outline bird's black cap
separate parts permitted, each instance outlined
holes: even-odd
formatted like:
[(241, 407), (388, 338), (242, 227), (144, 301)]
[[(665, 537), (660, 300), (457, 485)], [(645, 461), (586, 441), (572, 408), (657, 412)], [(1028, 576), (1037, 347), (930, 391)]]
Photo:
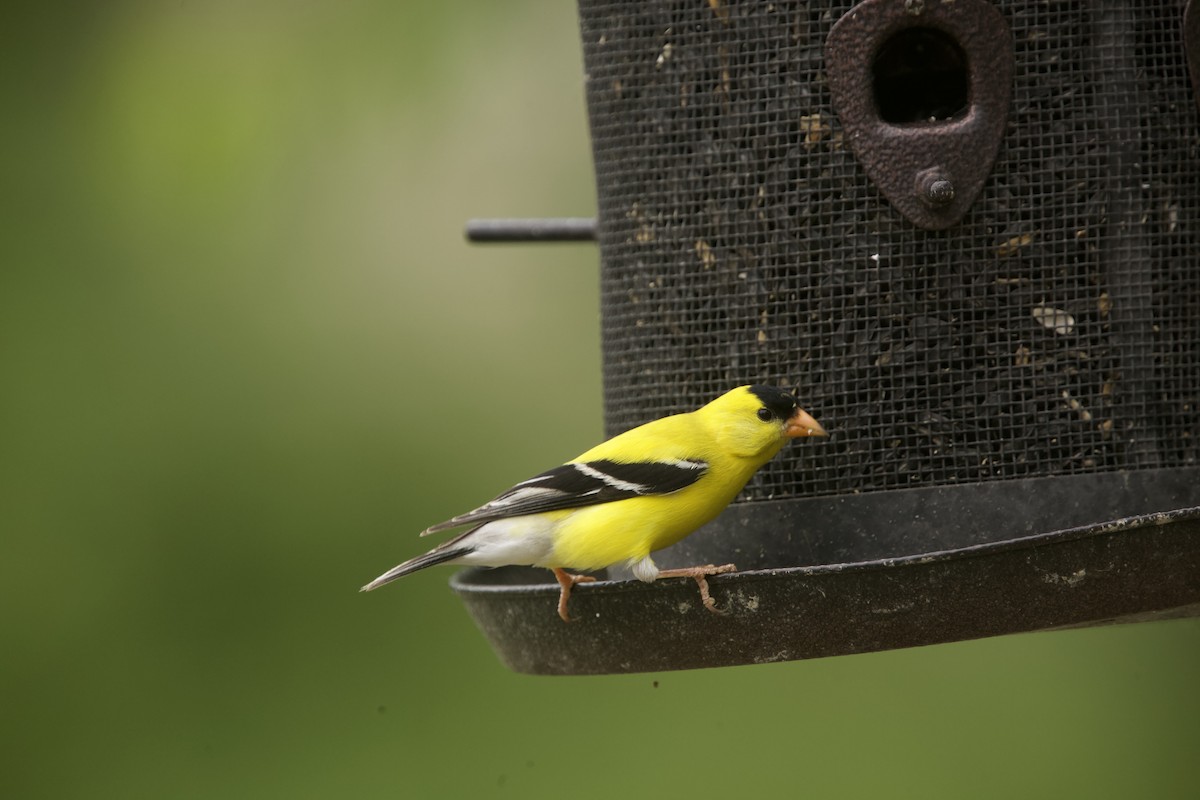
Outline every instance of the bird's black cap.
[(773, 386), (763, 385), (751, 385), (748, 390), (760, 399), (763, 405), (780, 419), (787, 419), (798, 405), (797, 398), (786, 391)]

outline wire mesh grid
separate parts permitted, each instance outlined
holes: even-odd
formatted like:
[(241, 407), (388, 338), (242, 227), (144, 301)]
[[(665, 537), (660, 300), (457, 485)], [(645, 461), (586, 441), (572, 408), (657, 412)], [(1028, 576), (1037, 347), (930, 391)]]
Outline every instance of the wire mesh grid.
[(1200, 128), (1180, 36), (1180, 7), (1174, 0), (1127, 3), (997, 2), (1011, 28), (1016, 66), (1008, 127), (992, 175), (962, 223), (942, 233), (919, 230), (903, 219), (873, 187), (847, 146), (826, 87), (822, 49), (830, 28), (854, 3), (580, 1), (580, 11), (599, 202), (606, 422), (612, 434), (665, 414), (689, 410), (740, 383), (800, 385), (800, 398), (833, 434), (824, 446), (788, 448), (752, 482), (743, 499), (783, 498), (1126, 469), (1196, 465), (1200, 450)]

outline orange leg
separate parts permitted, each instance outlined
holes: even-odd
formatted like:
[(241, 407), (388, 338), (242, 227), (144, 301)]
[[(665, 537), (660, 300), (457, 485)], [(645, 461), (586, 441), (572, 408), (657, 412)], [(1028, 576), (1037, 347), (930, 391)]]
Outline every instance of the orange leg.
[(568, 602), (572, 588), (577, 583), (595, 582), (595, 578), (587, 575), (571, 574), (560, 568), (553, 568), (553, 572), (561, 588), (558, 606), (558, 613), (564, 622), (573, 622), (568, 613)]
[(672, 577), (691, 577), (697, 582), (704, 607), (711, 612), (719, 614), (724, 613), (717, 609), (713, 600), (710, 595), (707, 576), (726, 573), (735, 572), (737, 568), (734, 564), (716, 565), (709, 564), (695, 567), (664, 570), (658, 573), (657, 578)]

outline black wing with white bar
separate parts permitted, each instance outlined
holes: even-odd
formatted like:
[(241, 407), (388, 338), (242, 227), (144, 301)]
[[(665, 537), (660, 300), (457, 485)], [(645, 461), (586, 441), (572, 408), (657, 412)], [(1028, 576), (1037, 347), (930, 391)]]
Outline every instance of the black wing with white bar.
[(517, 484), (490, 502), (474, 510), (428, 528), (422, 536), (466, 524), (478, 524), (498, 519), (581, 507), (642, 496), (671, 494), (693, 484), (708, 471), (708, 463), (699, 460), (673, 459), (674, 460), (626, 463), (607, 460), (564, 464)]

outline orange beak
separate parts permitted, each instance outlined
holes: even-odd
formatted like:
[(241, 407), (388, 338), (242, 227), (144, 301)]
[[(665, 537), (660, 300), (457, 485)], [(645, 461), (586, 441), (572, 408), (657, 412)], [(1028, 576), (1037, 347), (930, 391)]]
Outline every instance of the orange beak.
[(815, 419), (802, 409), (797, 408), (786, 422), (784, 429), (784, 436), (788, 438), (795, 438), (819, 436), (828, 436), (827, 432)]

